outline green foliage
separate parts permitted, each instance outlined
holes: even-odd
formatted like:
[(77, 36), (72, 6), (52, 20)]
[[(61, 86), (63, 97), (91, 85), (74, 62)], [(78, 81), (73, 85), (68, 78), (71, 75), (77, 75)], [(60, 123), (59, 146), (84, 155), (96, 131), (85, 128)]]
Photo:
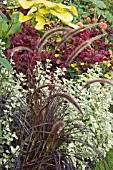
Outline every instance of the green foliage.
[[(74, 23), (76, 23), (76, 22), (81, 20), (82, 21), (84, 22), (82, 23), (89, 23), (89, 21), (88, 21), (82, 17), (83, 13), (86, 17), (89, 17), (91, 19), (95, 18), (94, 14), (95, 15), (96, 14), (97, 16), (96, 17), (98, 20), (98, 21), (102, 19), (109, 21), (113, 26), (113, 16), (112, 18), (113, 12), (112, 8), (113, 6), (113, 2), (110, 0), (94, 0), (96, 1), (92, 0), (79, 0), (75, 1), (71, 0), (73, 1), (62, 1), (65, 3), (69, 5), (75, 5), (77, 7), (78, 13), (79, 14), (78, 18), (75, 18)], [(91, 8), (94, 9), (90, 11)]]
[[(2, 164), (6, 164), (7, 165), (3, 167), (7, 169), (8, 168), (9, 170), (9, 168), (12, 163), (14, 164), (14, 156), (19, 154), (15, 151), (17, 151), (19, 147), (20, 146), (11, 144), (16, 141), (18, 139), (17, 135), (14, 130), (12, 132), (11, 127), (12, 123), (13, 125), (13, 120), (11, 112), (11, 105), (13, 105), (12, 102), (8, 102), (12, 99), (10, 99), (12, 93), (12, 96), (14, 96), (16, 95), (16, 93), (19, 98), (18, 91), (19, 87), (20, 87), (18, 83), (15, 85), (15, 80), (13, 75), (4, 68), (0, 68), (0, 131), (0, 153), (1, 157), (0, 158), (0, 169), (2, 168)], [(16, 106), (17, 108), (18, 103), (17, 99), (15, 99)], [(9, 159), (9, 165), (6, 163)], [(14, 89), (15, 86), (15, 91)]]
[[(66, 70), (64, 67), (63, 71), (58, 67), (55, 72), (51, 72), (51, 64), (48, 60), (44, 66), (42, 63), (38, 62), (34, 70), (30, 71), (30, 64), (25, 77), (22, 73), (17, 74), (15, 71), (14, 74), (9, 73), (5, 68), (0, 67), (0, 114), (1, 118), (0, 123), (0, 150), (2, 157), (0, 160), (1, 169), (30, 169), (60, 169), (81, 170), (94, 168), (94, 164), (98, 159), (103, 158), (113, 145), (112, 143), (113, 139), (112, 130), (113, 132), (113, 115), (109, 109), (111, 104), (113, 104), (112, 97), (113, 99), (112, 92), (113, 88), (108, 85), (113, 83), (109, 82), (107, 85), (103, 85), (103, 81), (97, 81), (94, 79), (102, 77), (102, 70), (97, 64), (93, 69), (89, 69), (87, 74), (78, 75), (78, 80), (68, 79), (64, 78)], [(11, 21), (7, 20), (6, 16), (0, 12), (0, 21), (1, 25), (0, 34), (0, 38), (4, 40), (8, 38), (11, 35), (17, 33), (20, 26), (19, 19), (19, 13), (13, 14)], [(82, 31), (85, 27), (76, 30), (65, 27), (60, 28), (51, 30), (44, 35), (37, 47), (38, 54), (42, 53), (43, 49), (46, 45), (48, 39), (55, 33), (66, 31), (66, 34), (54, 50), (58, 50), (62, 43), (63, 43), (70, 37)], [(92, 6), (94, 5), (95, 10), (100, 20), (103, 15), (102, 11), (108, 9), (107, 4), (101, 1), (88, 1), (86, 0), (78, 4), (82, 13), (84, 9), (82, 9), (85, 4), (88, 10), (88, 2)], [(66, 64), (69, 65), (83, 49), (90, 45), (93, 41), (104, 36), (104, 34), (101, 34), (82, 43), (78, 47), (66, 61)], [(28, 48), (23, 46), (12, 49), (11, 56), (20, 50), (29, 51), (31, 50)], [(11, 71), (13, 70), (5, 58), (1, 58), (0, 59), (0, 63)], [(93, 79), (95, 83), (89, 87), (82, 89), (86, 82)], [(1, 41), (2, 46), (0, 46), (0, 56), (5, 57), (3, 51), (5, 48), (3, 42)], [(38, 24), (43, 24), (40, 22), (44, 16), (40, 19), (37, 17)], [(30, 11), (33, 19), (35, 10), (33, 13)], [(63, 1), (56, 0), (56, 4)], [(108, 12), (104, 13), (104, 14), (110, 17)], [(96, 25), (89, 25), (87, 28), (92, 27)], [(107, 155), (107, 161), (111, 157)], [(98, 166), (103, 167), (102, 162)], [(61, 14), (60, 19), (64, 15), (59, 12)], [(32, 5), (29, 7), (33, 10)], [(61, 10), (61, 6), (57, 6)], [(57, 7), (53, 7), (55, 11)], [(105, 167), (109, 167), (107, 163)], [(111, 82), (112, 77), (109, 77)], [(63, 79), (59, 79), (60, 76)], [(48, 8), (48, 3), (46, 7)]]
[(18, 0), (7, 0), (7, 6), (18, 6), (19, 5)]
[(13, 71), (13, 69), (9, 63), (8, 60), (7, 60), (4, 58), (0, 58), (0, 64), (5, 67), (5, 68), (11, 72)]
[(112, 149), (107, 153), (104, 163), (102, 161), (98, 162), (95, 168), (95, 170), (111, 170), (113, 167), (113, 149)]
[(0, 15), (0, 21), (1, 25), (0, 30), (0, 38), (2, 39), (6, 39), (11, 35), (17, 33), (20, 27), (19, 16), (19, 15), (20, 14), (16, 13), (11, 16), (11, 20), (7, 20), (5, 15), (1, 12)]
[(0, 64), (5, 67), (5, 68), (11, 72), (13, 71), (13, 69), (8, 60), (7, 61), (3, 52), (4, 49), (5, 51), (5, 44), (0, 38)]
[[(7, 77), (7, 82), (4, 78), (4, 74), (2, 74), (0, 88), (1, 86), (1, 94), (7, 96), (6, 99), (5, 107), (2, 112), (5, 114), (4, 118), (8, 117), (5, 121), (11, 117), (11, 122), (12, 126), (7, 125), (7, 129), (10, 127), (10, 131), (5, 130), (5, 126), (4, 129), (5, 133), (4, 140), (6, 135), (8, 141), (8, 145), (10, 145), (10, 148), (14, 147), (11, 151), (15, 156), (16, 153), (16, 160), (13, 159), (11, 163), (10, 159), (13, 157), (6, 156), (9, 154), (4, 155), (5, 162), (5, 166), (14, 167), (13, 162), (17, 161), (16, 162), (15, 168), (21, 166), (25, 167), (30, 166), (30, 162), (32, 161), (32, 168), (39, 168), (39, 166), (45, 168), (44, 165), (47, 167), (54, 168), (54, 170), (56, 165), (55, 160), (63, 169), (63, 162), (67, 161), (64, 167), (72, 165), (72, 162), (70, 163), (69, 159), (72, 159), (75, 168), (84, 170), (86, 167), (89, 168), (93, 167), (94, 162), (100, 157), (101, 153), (105, 156), (107, 151), (108, 152), (112, 145), (112, 140), (113, 136), (111, 132), (112, 126), (110, 123), (113, 117), (109, 110), (110, 105), (112, 102), (112, 97), (109, 93), (113, 90), (108, 86), (104, 86), (99, 83), (92, 86), (88, 89), (81, 90), (86, 80), (98, 78), (102, 74), (100, 66), (95, 66), (95, 69), (89, 70), (88, 74), (81, 75), (78, 81), (68, 80), (64, 78), (61, 80), (57, 77), (61, 76), (62, 77), (66, 74), (59, 67), (53, 75), (53, 78), (51, 79), (50, 67), (51, 67), (50, 61), (48, 61), (44, 71), (42, 66), (39, 62), (33, 73), (33, 75), (29, 73), (27, 82), (24, 74), (16, 74), (16, 77), (10, 74), (4, 73)], [(15, 139), (14, 145), (20, 146), (16, 148), (9, 142), (11, 141), (15, 135), (11, 135), (7, 136), (9, 132), (15, 132), (15, 133), (19, 140)], [(87, 159), (91, 159), (88, 163), (84, 161)], [(69, 154), (65, 158), (65, 152)], [(79, 106), (81, 106), (83, 112), (82, 114), (81, 110)], [(60, 159), (59, 161), (58, 154), (60, 154)], [(37, 164), (34, 163), (37, 158)], [(104, 91), (100, 91), (102, 87)], [(77, 112), (79, 108), (80, 113)], [(76, 150), (76, 156), (74, 154)], [(25, 91), (24, 87), (27, 88)], [(9, 121), (6, 123), (9, 124)], [(37, 156), (40, 155), (40, 158)], [(4, 167), (4, 164), (1, 165)], [(76, 100), (72, 99), (76, 98)], [(3, 127), (3, 120), (2, 125)]]

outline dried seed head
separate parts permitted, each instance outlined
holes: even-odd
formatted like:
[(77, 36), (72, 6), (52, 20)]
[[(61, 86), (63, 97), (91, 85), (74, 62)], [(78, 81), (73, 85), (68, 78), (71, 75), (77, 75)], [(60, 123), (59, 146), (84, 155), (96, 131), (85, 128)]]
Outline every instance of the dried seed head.
[(53, 125), (51, 132), (53, 134), (57, 134), (59, 130), (60, 132), (65, 126), (65, 122), (61, 120), (57, 122)]

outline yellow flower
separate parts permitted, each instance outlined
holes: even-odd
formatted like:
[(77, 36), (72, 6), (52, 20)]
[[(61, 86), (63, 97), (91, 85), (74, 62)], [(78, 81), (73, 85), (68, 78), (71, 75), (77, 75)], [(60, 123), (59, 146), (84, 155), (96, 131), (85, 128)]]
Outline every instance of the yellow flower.
[(111, 63), (109, 63), (108, 62), (107, 67), (110, 67), (111, 65)]
[(59, 37), (57, 39), (56, 37), (56, 42), (61, 42), (62, 39)]
[(109, 78), (109, 75), (107, 73), (103, 76), (106, 78)]
[(84, 62), (82, 62), (79, 64), (83, 66), (84, 64)]
[(72, 63), (71, 66), (73, 68), (77, 65), (74, 63)]
[(89, 80), (85, 77), (84, 76), (84, 81), (87, 82)]
[(107, 63), (107, 61), (103, 60), (103, 64), (106, 65)]
[(103, 95), (104, 92), (104, 89), (102, 88), (101, 87), (100, 91)]
[(79, 71), (79, 68), (77, 67), (74, 69), (77, 71)]
[(58, 57), (60, 57), (60, 54), (55, 54), (56, 59)]

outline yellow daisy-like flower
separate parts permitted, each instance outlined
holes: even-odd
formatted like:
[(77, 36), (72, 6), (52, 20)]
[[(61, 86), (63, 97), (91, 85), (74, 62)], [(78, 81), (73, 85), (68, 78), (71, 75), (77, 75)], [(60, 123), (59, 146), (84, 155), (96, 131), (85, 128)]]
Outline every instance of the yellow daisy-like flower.
[(77, 65), (74, 63), (72, 63), (71, 66), (73, 68)]
[(103, 60), (103, 64), (106, 65), (107, 63), (107, 61)]
[(60, 54), (55, 54), (56, 59), (57, 58), (60, 57)]
[(78, 73), (79, 69), (77, 66), (75, 69)]
[(82, 62), (79, 64), (83, 66), (84, 64), (84, 62)]
[(84, 81), (87, 82), (89, 80), (85, 77), (84, 76)]
[(60, 38), (56, 38), (56, 42), (61, 42), (62, 38), (58, 37)]
[(103, 76), (106, 78), (109, 78), (109, 75), (107, 73)]
[(100, 91), (103, 95), (104, 92), (104, 89), (102, 88), (101, 87)]
[(111, 63), (107, 63), (107, 67), (110, 67), (111, 65)]

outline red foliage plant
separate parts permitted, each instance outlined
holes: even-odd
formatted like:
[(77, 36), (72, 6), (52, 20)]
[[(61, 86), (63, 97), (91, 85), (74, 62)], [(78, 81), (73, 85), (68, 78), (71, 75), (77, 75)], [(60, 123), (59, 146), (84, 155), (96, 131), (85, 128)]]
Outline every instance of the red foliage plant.
[[(22, 32), (10, 36), (10, 47), (9, 49), (5, 51), (5, 56), (9, 57), (13, 48), (16, 47), (22, 46), (30, 48), (33, 52), (29, 52), (25, 50), (16, 52), (14, 53), (13, 58), (14, 63), (13, 65), (17, 72), (22, 72), (26, 75), (29, 69), (32, 71), (37, 63), (37, 61), (42, 60), (44, 64), (45, 61), (46, 63), (46, 59), (51, 59), (52, 66), (52, 70), (55, 70), (56, 67), (61, 67), (59, 68), (67, 67), (67, 68), (71, 67), (71, 62), (76, 64), (79, 70), (87, 71), (87, 69), (92, 67), (92, 64), (99, 63), (103, 61), (106, 61), (111, 60), (109, 50), (112, 46), (113, 48), (113, 43), (107, 43), (106, 41), (106, 37), (111, 34), (113, 33), (113, 29), (112, 31), (108, 26), (106, 29), (107, 34), (97, 39), (97, 38), (91, 43), (83, 48), (72, 61), (67, 64), (66, 65), (66, 60), (72, 55), (74, 51), (84, 44), (89, 41), (93, 38), (102, 34), (102, 30), (99, 26), (99, 24), (95, 24), (90, 27), (90, 25), (85, 27), (86, 26), (80, 27), (77, 31), (71, 28), (67, 27), (69, 34), (68, 39), (64, 37), (66, 37), (66, 35), (59, 33), (56, 34), (55, 31), (56, 36), (50, 36), (52, 35), (51, 30), (53, 29), (50, 30), (50, 34), (48, 40), (43, 46), (41, 53), (38, 53), (38, 49), (37, 47), (40, 41), (40, 37), (36, 30), (32, 27), (32, 23), (28, 21), (28, 24), (22, 23), (21, 26)], [(57, 37), (59, 36), (63, 39), (62, 43), (57, 42), (56, 37)], [(47, 50), (47, 46), (48, 48), (50, 50)], [(82, 65), (81, 62), (85, 64)], [(107, 69), (111, 69), (111, 67)]]
[(4, 51), (4, 52), (8, 59), (10, 58), (11, 54), (13, 48), (22, 46), (31, 49), (31, 51), (25, 50), (15, 50), (15, 52), (12, 57), (13, 59), (13, 66), (16, 70), (17, 72), (21, 72), (25, 74), (27, 74), (28, 70), (33, 71), (34, 68), (37, 63), (40, 59), (39, 55), (37, 54), (36, 47), (40, 39), (40, 37), (39, 35), (34, 28), (31, 27), (31, 22), (30, 22), (27, 24), (22, 23), (21, 26), (22, 31), (19, 33), (13, 35), (9, 37), (10, 43), (10, 48)]

